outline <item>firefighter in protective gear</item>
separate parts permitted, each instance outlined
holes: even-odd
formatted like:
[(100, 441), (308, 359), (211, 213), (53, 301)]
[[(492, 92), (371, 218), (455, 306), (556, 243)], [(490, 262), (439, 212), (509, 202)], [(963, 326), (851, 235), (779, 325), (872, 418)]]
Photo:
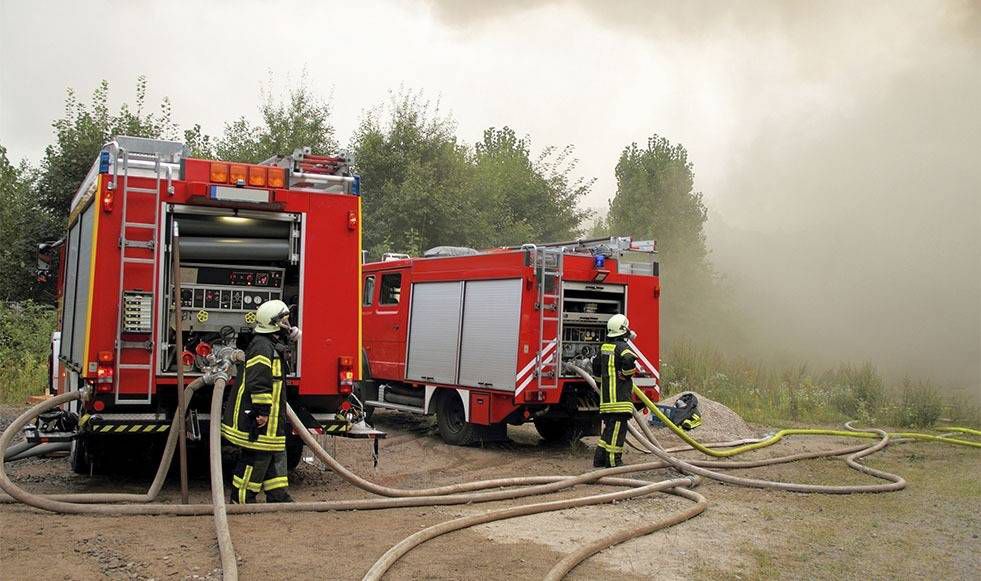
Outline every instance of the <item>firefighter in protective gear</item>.
[(287, 461), (285, 447), (287, 430), (286, 415), (286, 392), (284, 388), (284, 344), (292, 337), (299, 337), (299, 329), (288, 325), (289, 307), (281, 301), (274, 300), (263, 303), (257, 310), (255, 334), (246, 351), (244, 373), (240, 369), (238, 387), (226, 401), (221, 428), (223, 436), (227, 441), (239, 448), (241, 453), (232, 480), (231, 503), (254, 503), (259, 492), (264, 491), (267, 502), (293, 502), (288, 492)]
[(593, 360), (592, 373), (601, 389), (600, 406), (600, 416), (603, 422), (603, 431), (594, 456), (594, 468), (622, 466), (622, 453), (627, 431), (627, 424), (635, 408), (631, 400), (633, 382), (632, 378), (636, 372), (636, 356), (627, 342), (632, 336), (627, 317), (621, 314), (616, 314), (609, 319), (607, 327), (607, 340), (602, 345), (599, 353)]

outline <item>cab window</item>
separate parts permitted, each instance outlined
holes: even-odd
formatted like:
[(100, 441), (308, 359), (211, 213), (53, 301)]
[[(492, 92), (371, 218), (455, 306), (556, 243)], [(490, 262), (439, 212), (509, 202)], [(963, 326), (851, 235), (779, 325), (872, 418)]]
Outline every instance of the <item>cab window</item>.
[(373, 300), (375, 281), (374, 274), (365, 278), (363, 289), (363, 298), (362, 302), (363, 306), (371, 306)]
[(401, 291), (401, 273), (392, 273), (382, 275), (380, 288), (379, 301), (379, 305), (394, 305), (399, 304)]

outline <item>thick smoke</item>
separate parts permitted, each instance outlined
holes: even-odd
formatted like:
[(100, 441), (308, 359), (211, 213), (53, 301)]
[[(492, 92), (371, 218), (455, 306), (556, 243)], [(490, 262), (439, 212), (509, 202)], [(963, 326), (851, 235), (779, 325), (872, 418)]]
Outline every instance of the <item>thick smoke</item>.
[(468, 31), (491, 29), (499, 19), (518, 18), (533, 11), (579, 10), (600, 26), (649, 42), (652, 52), (675, 64), (679, 95), (689, 92), (695, 110), (708, 90), (725, 113), (725, 126), (691, 131), (682, 141), (696, 162), (697, 182), (710, 208), (709, 238), (716, 267), (725, 276), (746, 319), (747, 342), (725, 347), (754, 354), (773, 354), (825, 364), (846, 360), (871, 360), (894, 378), (907, 374), (981, 394), (981, 5), (972, 1), (824, 3), (774, 1), (730, 4), (714, 2), (612, 2), (470, 3), (447, 0), (430, 4), (445, 24)]

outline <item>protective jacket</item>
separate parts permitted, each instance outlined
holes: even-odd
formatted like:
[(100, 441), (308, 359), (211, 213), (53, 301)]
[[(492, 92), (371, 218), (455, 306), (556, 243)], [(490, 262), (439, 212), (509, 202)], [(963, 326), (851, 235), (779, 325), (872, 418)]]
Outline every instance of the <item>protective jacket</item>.
[[(234, 445), (258, 451), (276, 452), (285, 450), (286, 428), (286, 393), (283, 388), (284, 364), (274, 342), (274, 337), (266, 334), (256, 334), (247, 349), (244, 371), (240, 369), (238, 386), (226, 402), (221, 427), (224, 438)], [(268, 416), (268, 422), (260, 428), (256, 422), (256, 416)]]
[(600, 352), (593, 360), (593, 376), (599, 378), (601, 387), (600, 414), (621, 413), (631, 414), (635, 409), (631, 399), (633, 383), (632, 377), (636, 372), (636, 355), (631, 351), (627, 342), (622, 337), (608, 339), (601, 347)]

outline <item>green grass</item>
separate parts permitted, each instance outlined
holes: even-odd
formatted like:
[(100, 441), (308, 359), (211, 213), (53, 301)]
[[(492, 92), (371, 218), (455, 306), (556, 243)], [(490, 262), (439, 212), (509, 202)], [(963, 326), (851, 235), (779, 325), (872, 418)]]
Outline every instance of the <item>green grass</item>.
[(888, 385), (872, 364), (843, 364), (831, 369), (816, 371), (805, 362), (791, 367), (779, 367), (748, 359), (728, 356), (717, 350), (685, 342), (672, 346), (662, 358), (662, 380), (667, 394), (691, 390), (727, 405), (748, 421), (771, 424), (775, 421), (825, 424), (854, 419), (862, 422), (919, 428), (935, 426), (942, 417), (969, 426), (981, 425), (981, 411), (977, 402), (941, 389), (929, 382), (906, 379), (894, 386)]
[(11, 404), (23, 404), (29, 395), (43, 394), (48, 384), (48, 358), (50, 350), (50, 337), (55, 325), (55, 313), (53, 308), (28, 301), (18, 303), (0, 303), (0, 403)]

